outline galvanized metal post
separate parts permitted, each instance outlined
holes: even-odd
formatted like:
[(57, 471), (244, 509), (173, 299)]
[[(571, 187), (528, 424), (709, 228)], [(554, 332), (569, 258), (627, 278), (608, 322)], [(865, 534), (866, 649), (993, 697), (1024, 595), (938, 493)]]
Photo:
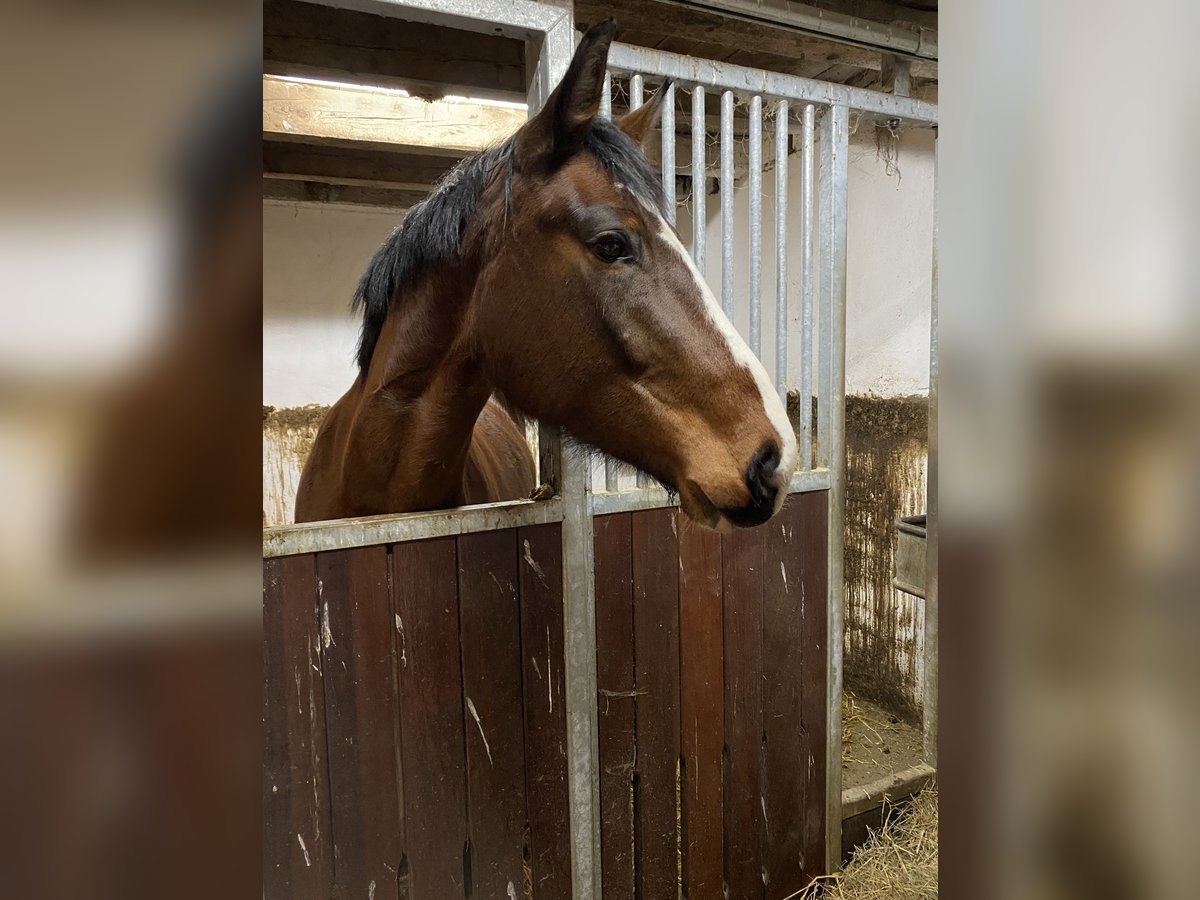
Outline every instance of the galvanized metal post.
[(801, 162), (802, 216), (801, 225), (801, 269), (802, 291), (801, 336), (800, 419), (799, 450), (805, 469), (813, 465), (813, 412), (812, 408), (814, 349), (813, 340), (814, 284), (813, 254), (814, 222), (816, 211), (814, 184), (815, 124), (815, 105), (807, 104), (803, 111)]
[(924, 673), (922, 689), (923, 703), (923, 743), (924, 761), (936, 769), (938, 760), (938, 551), (939, 526), (937, 481), (938, 463), (938, 243), (937, 195), (938, 143), (935, 129), (934, 158), (934, 207), (931, 294), (930, 364), (927, 470), (927, 518), (926, 577), (923, 621), (924, 635)]
[(603, 86), (599, 112), (601, 117), (611, 119), (611, 75), (606, 71), (603, 81)]
[(676, 155), (675, 134), (675, 87), (672, 82), (660, 89), (664, 92), (662, 104), (661, 136), (662, 140), (662, 176), (666, 209), (669, 223), (674, 226), (676, 219), (675, 160)]
[(749, 106), (748, 162), (749, 170), (749, 344), (754, 355), (761, 359), (762, 354), (761, 339), (761, 276), (762, 254), (762, 97), (756, 94), (751, 98)]
[(722, 220), (722, 265), (721, 301), (724, 314), (732, 320), (733, 316), (733, 126), (734, 94), (727, 90), (722, 93), (720, 120), (721, 131), (720, 144), (720, 196)]
[[(569, 452), (557, 430), (542, 428), (543, 459), (556, 455), (556, 486), (562, 499), (563, 519), (561, 529), (564, 601), (564, 668), (572, 886), (572, 900), (599, 900), (601, 893), (601, 854), (596, 650), (591, 473), (591, 457)], [(540, 108), (569, 65), (575, 44), (571, 11), (569, 6), (543, 39), (536, 70), (546, 76), (535, 79), (530, 91), (529, 106), (531, 113)]]
[(696, 266), (701, 275), (705, 274), (706, 229), (707, 222), (706, 209), (707, 184), (706, 167), (706, 140), (704, 87), (696, 84), (692, 92), (691, 155), (693, 227), (691, 252)]
[(821, 387), (818, 406), (822, 424), (820, 446), (830, 473), (829, 511), (827, 656), (828, 662), (828, 722), (826, 806), (826, 858), (827, 872), (839, 868), (841, 852), (841, 781), (842, 741), (841, 702), (843, 683), (843, 550), (845, 457), (844, 436), (845, 387), (844, 378), (849, 109), (843, 104), (834, 104), (823, 113), (821, 124), (820, 206), (821, 272)]
[[(788, 144), (789, 106), (787, 100), (779, 100), (776, 105), (775, 120), (776, 283), (776, 323), (775, 378), (777, 391), (786, 408), (787, 400), (788, 302), (787, 277), (788, 249), (787, 244), (788, 178)], [(804, 468), (809, 468), (806, 461)]]
[[(632, 74), (629, 83), (629, 111), (639, 109), (643, 103), (644, 89), (644, 80), (642, 74)], [(650, 482), (648, 476), (639, 469), (636, 474), (636, 484), (639, 489), (643, 489), (649, 486)]]

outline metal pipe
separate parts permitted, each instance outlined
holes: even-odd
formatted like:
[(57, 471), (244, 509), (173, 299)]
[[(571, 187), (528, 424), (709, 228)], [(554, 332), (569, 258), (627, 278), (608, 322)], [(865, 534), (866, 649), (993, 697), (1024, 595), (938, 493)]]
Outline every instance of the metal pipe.
[(813, 102), (823, 105), (845, 105), (874, 119), (897, 119), (904, 123), (921, 127), (937, 125), (938, 105), (924, 101), (785, 74), (766, 72), (737, 65), (689, 57), (657, 50), (616, 43), (610, 49), (608, 63), (610, 70), (628, 73), (638, 72), (660, 77), (670, 77), (685, 85), (703, 85), (707, 88), (760, 94), (776, 99), (785, 98), (795, 102)]
[[(787, 400), (788, 289), (787, 282), (788, 134), (789, 107), (787, 100), (781, 100), (776, 103), (775, 122), (775, 161), (776, 263), (775, 380), (777, 391), (786, 408)], [(805, 459), (804, 468), (808, 468), (810, 463)]]
[(642, 74), (633, 74), (629, 81), (629, 102), (628, 107), (631, 112), (639, 108), (643, 104), (644, 80)]
[(666, 209), (669, 223), (675, 226), (676, 220), (675, 160), (676, 155), (675, 134), (675, 87), (672, 82), (660, 89), (664, 92), (661, 117), (662, 155), (662, 176)]
[(801, 337), (800, 420), (799, 450), (804, 467), (812, 466), (813, 424), (812, 400), (813, 392), (813, 315), (814, 287), (813, 252), (815, 204), (814, 179), (815, 106), (807, 103), (803, 111), (803, 122), (801, 164), (802, 216), (801, 225), (801, 268), (802, 292)]
[(604, 76), (602, 93), (600, 101), (599, 113), (601, 117), (611, 119), (612, 115), (611, 108), (611, 74), (606, 71)]
[(706, 156), (706, 141), (704, 87), (697, 85), (692, 89), (692, 115), (691, 130), (693, 231), (692, 238), (692, 256), (698, 271), (704, 276), (705, 271), (706, 209), (707, 181), (705, 172)]
[(618, 476), (619, 471), (618, 466), (618, 461), (613, 457), (606, 455), (604, 460), (605, 480), (605, 490), (610, 492), (618, 490), (619, 485)]
[(721, 96), (721, 130), (720, 191), (722, 218), (722, 275), (721, 300), (724, 313), (732, 322), (733, 314), (733, 151), (733, 122), (734, 94), (727, 90)]
[(843, 534), (845, 506), (845, 384), (844, 379), (849, 109), (844, 105), (836, 105), (825, 112), (822, 122), (820, 183), (821, 268), (821, 301), (822, 391), (819, 396), (822, 430), (820, 443), (831, 474), (829, 502), (827, 637), (828, 705), (826, 811), (826, 871), (835, 871), (840, 860), (841, 838), (841, 710), (843, 679), (843, 623), (844, 589)]
[(936, 767), (938, 759), (938, 628), (938, 555), (939, 533), (938, 466), (938, 233), (937, 207), (938, 177), (938, 138), (935, 130), (934, 155), (934, 207), (931, 284), (931, 311), (927, 483), (926, 594), (923, 615), (924, 639), (923, 643), (924, 667), (922, 691), (923, 705), (923, 745), (925, 762)]
[(751, 349), (755, 356), (761, 359), (761, 304), (762, 206), (762, 97), (756, 94), (751, 98), (749, 108), (749, 275), (749, 341)]

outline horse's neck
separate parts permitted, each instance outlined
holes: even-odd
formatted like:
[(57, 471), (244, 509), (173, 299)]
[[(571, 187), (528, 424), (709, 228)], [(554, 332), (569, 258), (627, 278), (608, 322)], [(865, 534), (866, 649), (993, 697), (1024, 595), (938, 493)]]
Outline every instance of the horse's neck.
[(447, 296), (448, 291), (465, 289), (461, 284), (449, 288), (442, 283), (395, 302), (376, 345), (348, 442), (344, 481), (365, 507), (400, 511), (460, 505), (463, 501), (463, 475), (474, 426), (490, 394), (463, 329), (465, 295)]

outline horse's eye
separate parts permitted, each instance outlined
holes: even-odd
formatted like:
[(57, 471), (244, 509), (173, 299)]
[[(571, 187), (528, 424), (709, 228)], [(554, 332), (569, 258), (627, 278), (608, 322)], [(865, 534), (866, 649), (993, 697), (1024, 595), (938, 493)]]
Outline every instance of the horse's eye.
[(601, 234), (591, 240), (589, 244), (596, 257), (605, 263), (614, 263), (634, 260), (635, 252), (627, 235), (619, 231), (609, 231)]

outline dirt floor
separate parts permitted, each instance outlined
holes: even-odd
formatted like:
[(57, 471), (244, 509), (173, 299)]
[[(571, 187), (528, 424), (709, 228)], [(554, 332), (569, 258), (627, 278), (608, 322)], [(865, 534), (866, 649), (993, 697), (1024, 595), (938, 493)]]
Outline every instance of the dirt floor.
[(859, 787), (886, 776), (902, 771), (922, 762), (922, 733), (919, 729), (899, 719), (874, 703), (846, 693), (843, 697), (843, 789)]

